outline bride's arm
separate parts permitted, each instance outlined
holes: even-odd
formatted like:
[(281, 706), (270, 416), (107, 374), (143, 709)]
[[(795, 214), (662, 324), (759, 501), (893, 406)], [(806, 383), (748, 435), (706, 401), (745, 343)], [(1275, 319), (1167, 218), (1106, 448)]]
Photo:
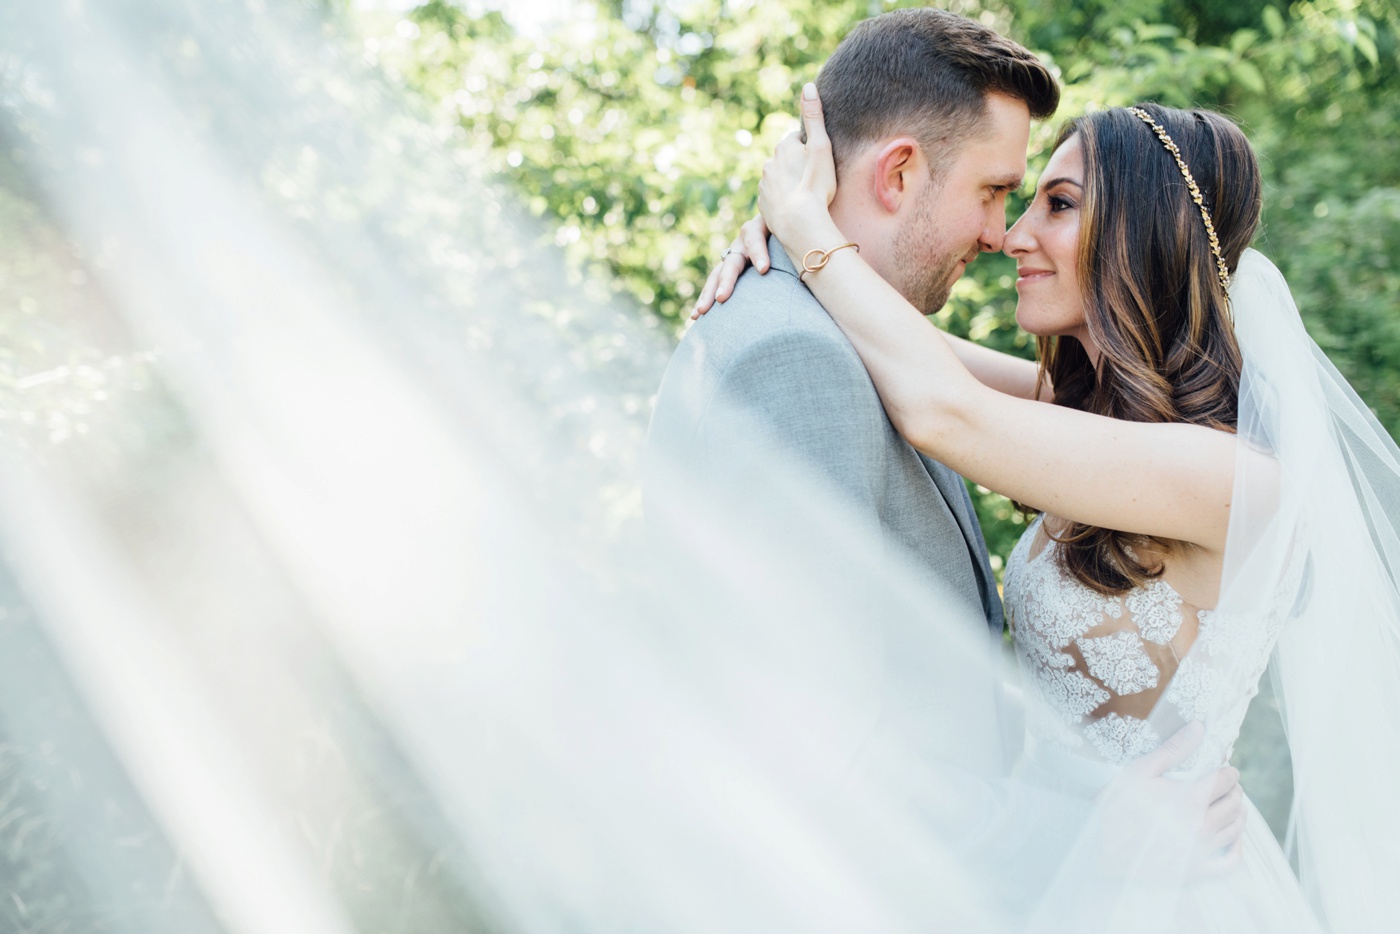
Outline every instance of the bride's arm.
[[(1235, 437), (1225, 432), (1190, 424), (1147, 424), (1108, 418), (989, 390), (960, 361), (953, 345), (853, 250), (834, 251), (823, 270), (805, 275), (805, 282), (858, 350), (895, 427), (916, 447), (978, 483), (1038, 509), (1087, 524), (1190, 542), (1216, 551), (1224, 548), (1234, 476)], [(765, 169), (759, 208), (792, 257), (847, 242), (826, 209), (835, 187), (834, 169), (814, 87), (802, 102), (809, 143), (788, 137)]]
[[(950, 344), (959, 361), (982, 385), (1017, 398), (1029, 400), (1036, 398), (1039, 367), (1035, 362), (990, 348), (946, 332), (939, 331)], [(1039, 388), (1039, 400), (1043, 402), (1053, 401), (1053, 392), (1048, 376)]]
[[(761, 275), (767, 272), (770, 260), (767, 248), (768, 227), (760, 215), (745, 223), (717, 266), (709, 273), (690, 318), (694, 320), (710, 311), (716, 303), (723, 303), (732, 295), (739, 278), (751, 262)], [(1004, 393), (1026, 399), (1036, 398), (1038, 366), (1032, 361), (988, 348), (945, 332), (960, 362), (983, 384)], [(1039, 399), (1052, 402), (1053, 394), (1048, 381), (1039, 387)]]

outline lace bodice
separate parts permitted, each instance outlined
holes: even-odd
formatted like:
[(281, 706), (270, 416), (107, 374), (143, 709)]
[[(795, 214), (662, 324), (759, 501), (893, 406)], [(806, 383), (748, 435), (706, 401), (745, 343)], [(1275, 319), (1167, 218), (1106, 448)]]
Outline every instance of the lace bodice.
[(1247, 614), (1229, 614), (1193, 606), (1161, 578), (1121, 596), (1105, 596), (1077, 582), (1057, 561), (1056, 544), (1040, 533), (1040, 518), (1027, 529), (1010, 557), (1005, 576), (1004, 605), (1026, 685), (1028, 738), (1033, 742), (1116, 767), (1155, 749), (1172, 732), (1192, 719), (1206, 724), (1206, 740), (1184, 768), (1215, 767), (1228, 760), (1249, 702), (1254, 695), (1282, 621), (1297, 591), (1300, 568), (1289, 569), (1274, 598)]

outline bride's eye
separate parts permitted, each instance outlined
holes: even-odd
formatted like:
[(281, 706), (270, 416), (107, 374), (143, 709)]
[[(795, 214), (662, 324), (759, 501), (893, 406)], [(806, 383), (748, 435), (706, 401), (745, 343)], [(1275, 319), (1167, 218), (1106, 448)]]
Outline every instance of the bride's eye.
[(1047, 198), (1051, 214), (1057, 214), (1065, 210), (1074, 208), (1075, 204), (1069, 199), (1060, 195), (1052, 195)]

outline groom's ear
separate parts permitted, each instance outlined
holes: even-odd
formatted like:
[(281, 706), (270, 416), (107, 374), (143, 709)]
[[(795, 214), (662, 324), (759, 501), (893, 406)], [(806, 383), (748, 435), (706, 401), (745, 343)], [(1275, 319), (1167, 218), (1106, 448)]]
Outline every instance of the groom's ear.
[(928, 173), (927, 163), (919, 143), (911, 137), (899, 137), (885, 142), (877, 152), (872, 181), (874, 197), (888, 213), (896, 213), (922, 177)]

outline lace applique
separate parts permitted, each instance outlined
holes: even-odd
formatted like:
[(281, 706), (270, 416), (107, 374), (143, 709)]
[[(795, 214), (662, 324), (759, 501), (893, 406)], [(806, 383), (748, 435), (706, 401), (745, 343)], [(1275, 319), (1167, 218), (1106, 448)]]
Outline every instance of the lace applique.
[(1073, 722), (1085, 717), (1110, 699), (1111, 695), (1087, 676), (1075, 670), (1062, 673), (1041, 673), (1040, 686), (1050, 705)]
[(1017, 649), (1026, 661), (1038, 669), (1045, 668), (1067, 670), (1073, 667), (1074, 661), (1071, 656), (1058, 650), (1033, 630), (1021, 632), (1022, 638), (1017, 641)]
[[(1189, 605), (1166, 580), (1157, 580), (1118, 597), (1106, 597), (1072, 579), (1058, 563), (1054, 542), (1032, 560), (1028, 554), (1040, 523), (1038, 519), (1024, 534), (1007, 564), (1005, 602), (1017, 653), (1027, 677), (1027, 728), (1035, 738), (1080, 755), (1122, 765), (1156, 748), (1177, 721), (1204, 720), (1208, 728), (1201, 745), (1182, 768), (1215, 768), (1226, 760), (1279, 630), (1305, 588), (1305, 555), (1293, 554), (1274, 596), (1240, 614), (1188, 608), (1201, 621), (1195, 646), (1178, 666), (1151, 646), (1168, 646), (1180, 631)], [(1159, 707), (1167, 719), (1152, 722), (1115, 710), (1115, 700), (1164, 686)]]
[(1105, 759), (1116, 764), (1123, 764), (1145, 755), (1160, 745), (1161, 740), (1148, 722), (1132, 717), (1121, 716), (1116, 713), (1110, 713), (1106, 717), (1088, 724), (1083, 730), (1097, 750)]
[(1132, 614), (1143, 639), (1162, 645), (1169, 643), (1179, 630), (1182, 623), (1181, 608), (1183, 601), (1177, 591), (1164, 581), (1157, 580), (1129, 593), (1124, 600), (1127, 610)]
[(1121, 618), (1122, 608), (1118, 602), (1094, 593), (1086, 588), (1075, 592), (1060, 591), (1055, 595), (1059, 598), (1047, 601), (1046, 609), (1052, 614), (1050, 625), (1044, 632), (1057, 648), (1063, 648), (1090, 629), (1102, 623), (1105, 617), (1116, 619)]
[(1165, 699), (1176, 707), (1184, 720), (1189, 721), (1203, 718), (1207, 712), (1213, 710), (1222, 677), (1220, 672), (1196, 659), (1187, 657), (1178, 668), (1167, 688)]
[(1079, 671), (1072, 670), (1075, 660), (1069, 655), (1057, 650), (1033, 631), (1023, 632), (1015, 647), (1024, 669), (1034, 675), (1039, 694), (1059, 716), (1070, 722), (1076, 722), (1096, 709), (1110, 698), (1110, 693)]
[(1022, 538), (1014, 555), (1021, 570), (1007, 586), (1006, 600), (1017, 620), (1023, 615), (1035, 618), (1034, 630), (1056, 649), (1063, 649), (1094, 626), (1102, 624), (1106, 618), (1120, 619), (1124, 608), (1119, 600), (1099, 594), (1085, 587), (1065, 587), (1060, 585), (1060, 572), (1052, 554), (1053, 546), (1049, 546), (1033, 559), (1029, 557), (1029, 542), (1040, 522), (1036, 521)]
[(1077, 644), (1091, 674), (1111, 690), (1120, 695), (1134, 694), (1157, 686), (1159, 674), (1157, 667), (1146, 654), (1138, 637), (1130, 632), (1119, 632), (1109, 636), (1079, 639)]
[(1213, 656), (1246, 659), (1250, 665), (1261, 659), (1266, 659), (1271, 643), (1271, 635), (1267, 621), (1263, 616), (1202, 610), (1197, 613), (1200, 623), (1198, 639), (1202, 647)]

